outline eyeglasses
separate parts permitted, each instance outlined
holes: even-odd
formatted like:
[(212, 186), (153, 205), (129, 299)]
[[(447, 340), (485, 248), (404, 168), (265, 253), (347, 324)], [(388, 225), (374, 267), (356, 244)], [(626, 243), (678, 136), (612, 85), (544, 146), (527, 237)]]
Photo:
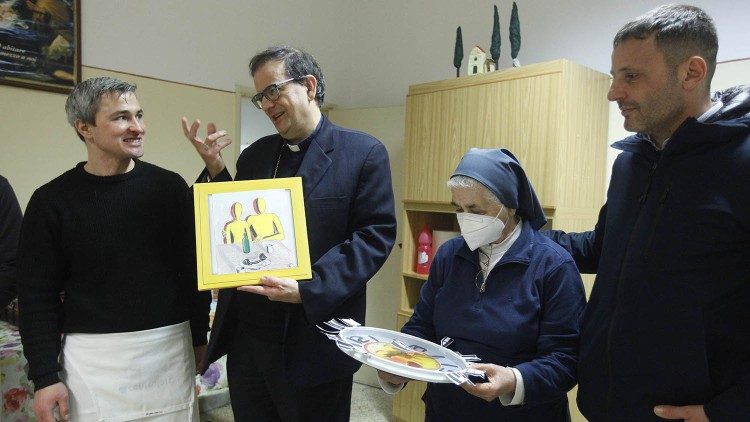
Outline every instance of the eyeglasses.
[(303, 78), (292, 78), (276, 83), (272, 84), (268, 86), (262, 91), (258, 93), (251, 98), (251, 101), (258, 109), (262, 109), (262, 100), (264, 97), (270, 101), (275, 101), (279, 99), (280, 93), (280, 88), (290, 82), (305, 79)]

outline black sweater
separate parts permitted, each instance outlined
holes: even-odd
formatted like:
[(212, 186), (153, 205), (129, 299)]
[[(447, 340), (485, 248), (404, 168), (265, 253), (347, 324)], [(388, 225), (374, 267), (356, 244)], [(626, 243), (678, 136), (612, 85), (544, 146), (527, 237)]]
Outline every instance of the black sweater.
[[(29, 362), (29, 378), (34, 381), (36, 390), (58, 382), (60, 333), (110, 333), (146, 330), (190, 320), (194, 345), (205, 344), (208, 327), (209, 292), (197, 292), (193, 217), (190, 190), (179, 175), (137, 160), (135, 167), (126, 174), (102, 177), (86, 173), (83, 162), (37, 190), (32, 197), (27, 208), (21, 232), (18, 267), (20, 324), (24, 352)], [(63, 302), (58, 293), (65, 291)]]

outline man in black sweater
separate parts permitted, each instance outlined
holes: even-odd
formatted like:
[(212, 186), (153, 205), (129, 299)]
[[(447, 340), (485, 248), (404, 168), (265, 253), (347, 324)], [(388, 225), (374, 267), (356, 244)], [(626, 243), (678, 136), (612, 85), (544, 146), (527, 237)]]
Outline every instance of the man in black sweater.
[(29, 203), (21, 232), (18, 268), (21, 334), (30, 377), (36, 387), (34, 410), (39, 422), (54, 421), (56, 409), (62, 418), (83, 421), (108, 419), (135, 420), (157, 416), (159, 421), (198, 421), (194, 389), (195, 364), (205, 350), (210, 294), (197, 292), (191, 198), (187, 185), (179, 175), (141, 161), (145, 131), (142, 110), (135, 95), (135, 86), (116, 79), (104, 77), (89, 79), (76, 86), (66, 102), (67, 119), (87, 148), (88, 159), (35, 191)]

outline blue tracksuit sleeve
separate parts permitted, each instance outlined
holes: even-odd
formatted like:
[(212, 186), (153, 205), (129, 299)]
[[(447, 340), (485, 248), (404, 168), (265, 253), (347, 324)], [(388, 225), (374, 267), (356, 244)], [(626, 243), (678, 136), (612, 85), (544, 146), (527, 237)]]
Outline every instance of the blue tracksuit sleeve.
[(576, 372), (580, 317), (585, 305), (585, 294), (581, 278), (575, 265), (569, 260), (549, 271), (544, 281), (542, 303), (543, 313), (541, 317), (537, 342), (537, 357), (514, 367), (522, 373), (525, 390), (525, 403), (534, 405), (559, 398), (560, 392), (569, 390), (576, 384)]

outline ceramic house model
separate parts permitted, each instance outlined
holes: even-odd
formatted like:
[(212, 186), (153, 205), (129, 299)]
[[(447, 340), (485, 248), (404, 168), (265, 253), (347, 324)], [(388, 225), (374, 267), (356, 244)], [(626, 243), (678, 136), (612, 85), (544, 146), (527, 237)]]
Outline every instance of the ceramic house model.
[(490, 72), (496, 70), (495, 62), (487, 56), (486, 52), (480, 46), (474, 46), (470, 53), (467, 68), (467, 74), (472, 75)]

